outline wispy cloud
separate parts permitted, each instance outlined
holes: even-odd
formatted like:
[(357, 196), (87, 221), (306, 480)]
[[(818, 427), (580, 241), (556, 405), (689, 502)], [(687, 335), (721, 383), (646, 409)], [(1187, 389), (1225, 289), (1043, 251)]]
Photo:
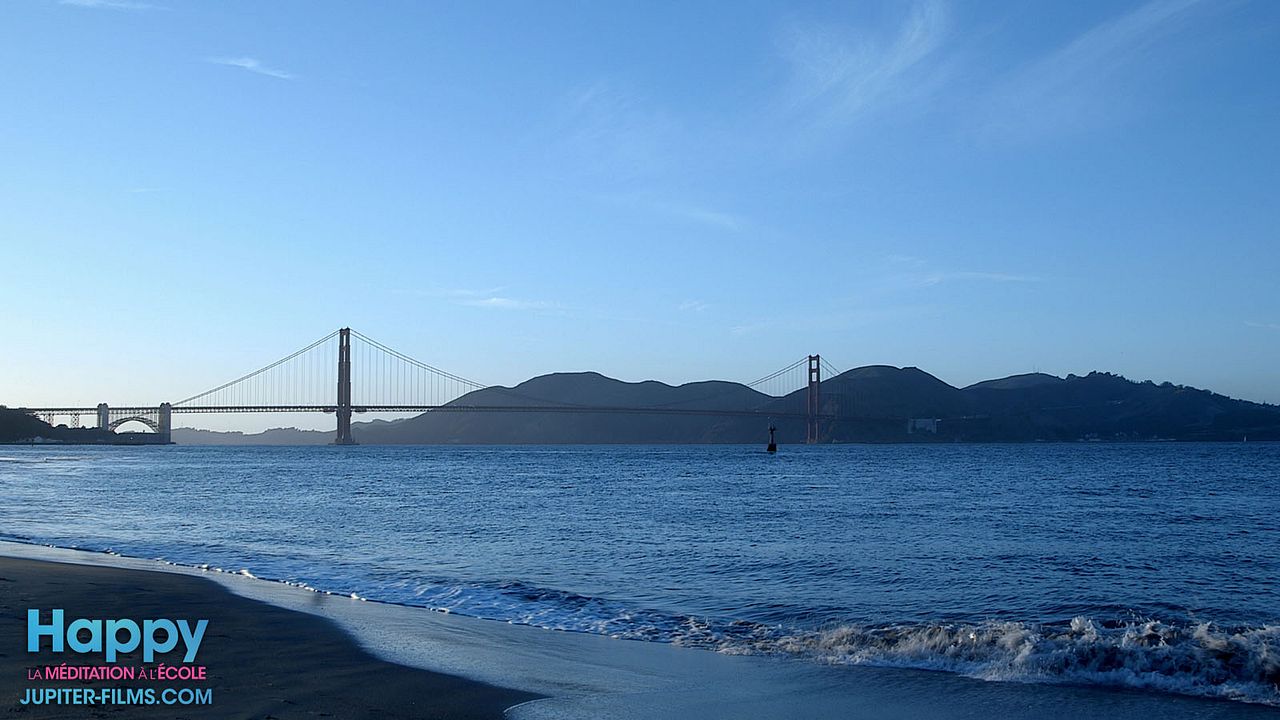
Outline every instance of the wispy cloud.
[(949, 282), (960, 281), (999, 283), (1042, 283), (1043, 278), (1032, 275), (994, 271), (958, 270), (940, 270), (927, 259), (912, 255), (902, 254), (890, 254), (883, 259), (889, 282), (889, 288), (934, 286)]
[(949, 281), (969, 281), (1003, 283), (1033, 283), (1042, 282), (1041, 278), (1034, 276), (996, 272), (974, 271), (947, 272), (923, 273), (913, 276), (914, 282), (919, 285), (926, 286), (938, 285)]
[(778, 319), (770, 319), (740, 324), (730, 327), (729, 331), (731, 335), (740, 336), (752, 335), (773, 330), (781, 326), (785, 326), (785, 321)]
[(681, 303), (676, 308), (682, 312), (689, 312), (700, 313), (705, 311), (711, 307), (708, 303), (698, 300), (688, 300)]
[(1022, 284), (1043, 282), (1044, 278), (1034, 275), (991, 270), (958, 270), (939, 268), (937, 264), (925, 258), (907, 254), (891, 254), (883, 258), (879, 285), (882, 292), (897, 292), (902, 290), (936, 286), (956, 282)]
[(413, 291), (414, 294), (436, 297), (463, 299), (482, 297), (501, 293), (507, 288), (500, 286), (492, 288), (483, 289), (441, 288), (426, 290)]
[(445, 298), (454, 304), (467, 307), (518, 311), (553, 310), (562, 310), (566, 307), (559, 303), (548, 301), (516, 298), (506, 295), (503, 286), (489, 289), (441, 289), (415, 293)]
[(1280, 324), (1274, 323), (1263, 323), (1250, 321), (1246, 321), (1244, 324), (1249, 327), (1280, 331)]
[(791, 115), (807, 118), (812, 128), (829, 130), (849, 127), (872, 113), (928, 94), (935, 85), (940, 68), (938, 52), (948, 32), (947, 12), (940, 2), (930, 0), (914, 4), (899, 28), (890, 33), (878, 34), (821, 27), (791, 27), (783, 36), (779, 46), (791, 72), (784, 103)]
[(745, 216), (699, 204), (695, 201), (675, 201), (656, 196), (654, 192), (639, 192), (591, 195), (592, 199), (602, 203), (664, 216), (703, 225), (722, 230), (737, 232), (749, 227), (751, 223)]
[(1108, 20), (1083, 33), (1063, 46), (1006, 78), (984, 103), (984, 128), (988, 133), (1002, 138), (1013, 139), (1060, 130), (1087, 130), (1107, 125), (1132, 112), (1136, 97), (1143, 93), (1142, 67), (1159, 61), (1150, 51), (1154, 45), (1183, 30), (1193, 27), (1192, 20), (1197, 10), (1206, 5), (1205, 0), (1153, 0), (1130, 12)]
[(486, 308), (506, 310), (542, 310), (561, 309), (558, 304), (545, 301), (525, 300), (499, 296), (488, 297), (463, 300), (459, 304), (471, 307)]
[(560, 156), (559, 163), (566, 164), (573, 171), (613, 182), (625, 182), (653, 176), (669, 169), (678, 157), (675, 147), (680, 131), (679, 125), (672, 116), (636, 93), (624, 91), (612, 83), (599, 82), (575, 90), (564, 99), (553, 128), (555, 139), (550, 145)]
[(915, 255), (903, 254), (890, 254), (884, 258), (885, 262), (891, 265), (914, 267), (922, 267), (926, 265), (927, 261)]
[(658, 203), (655, 208), (666, 213), (701, 224), (732, 231), (742, 230), (747, 224), (745, 218), (735, 214), (707, 208), (688, 205), (668, 203)]
[(206, 59), (209, 63), (239, 68), (258, 74), (285, 80), (293, 80), (296, 76), (289, 72), (264, 65), (258, 59), (251, 57), (216, 57)]
[(155, 5), (142, 2), (137, 2), (130, 0), (59, 0), (59, 4), (64, 5), (85, 8), (101, 9), (124, 10), (140, 10), (157, 9)]

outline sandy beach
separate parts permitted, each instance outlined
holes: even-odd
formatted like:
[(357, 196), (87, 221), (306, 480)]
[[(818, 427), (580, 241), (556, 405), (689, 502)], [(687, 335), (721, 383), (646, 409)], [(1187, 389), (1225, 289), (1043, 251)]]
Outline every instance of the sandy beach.
[[(10, 717), (51, 718), (109, 717), (114, 718), (280, 718), (344, 717), (500, 719), (504, 709), (537, 696), (451, 676), (389, 663), (367, 654), (346, 633), (324, 618), (288, 610), (236, 596), (210, 580), (182, 575), (0, 557), (0, 702)], [(101, 664), (103, 655), (55, 655), (47, 647), (36, 655), (26, 653), (26, 609), (64, 608), (67, 618), (208, 618), (208, 630), (199, 649), (198, 664), (208, 667), (209, 679), (203, 683), (169, 683), (212, 688), (213, 703), (208, 706), (114, 706), (93, 708), (80, 705), (23, 706), (19, 703), (30, 686), (103, 687), (134, 684), (108, 680), (43, 682), (27, 680), (28, 667), (61, 664)], [(121, 666), (139, 663), (140, 650), (120, 657)]]

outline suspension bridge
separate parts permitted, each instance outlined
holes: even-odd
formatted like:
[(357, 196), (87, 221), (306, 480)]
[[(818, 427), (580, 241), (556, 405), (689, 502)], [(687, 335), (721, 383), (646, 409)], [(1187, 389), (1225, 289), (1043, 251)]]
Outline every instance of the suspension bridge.
[[(349, 328), (342, 328), (268, 365), (219, 386), (175, 402), (164, 402), (157, 406), (96, 404), (92, 406), (27, 407), (16, 408), (52, 423), (66, 417), (72, 427), (82, 427), (83, 417), (96, 418), (96, 427), (113, 432), (126, 423), (137, 422), (151, 429), (156, 443), (170, 443), (174, 414), (269, 413), (326, 413), (336, 415), (335, 445), (355, 444), (351, 431), (352, 415), (368, 413), (479, 412), (534, 412), (741, 416), (805, 419), (807, 443), (819, 441), (822, 422), (836, 417), (822, 414), (821, 386), (823, 374), (839, 374), (818, 355), (810, 355), (745, 385), (774, 399), (804, 389), (804, 407), (787, 412), (655, 405), (631, 407), (555, 402), (524, 396), (514, 390), (487, 385), (421, 362)], [(497, 390), (511, 398), (511, 404), (467, 403), (468, 394), (485, 389)]]

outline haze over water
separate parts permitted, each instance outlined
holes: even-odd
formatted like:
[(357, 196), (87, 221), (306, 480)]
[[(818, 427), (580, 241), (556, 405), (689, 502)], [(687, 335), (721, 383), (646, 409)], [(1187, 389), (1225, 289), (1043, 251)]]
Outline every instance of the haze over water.
[(1280, 704), (1280, 529), (1280, 444), (922, 445), (786, 447), (775, 457), (754, 446), (387, 447), (201, 448), (7, 447), (0, 456), (0, 537), (214, 567), (339, 593), (545, 627), (696, 646), (732, 653), (780, 654), (808, 661), (940, 668), (986, 679), (1119, 685)]

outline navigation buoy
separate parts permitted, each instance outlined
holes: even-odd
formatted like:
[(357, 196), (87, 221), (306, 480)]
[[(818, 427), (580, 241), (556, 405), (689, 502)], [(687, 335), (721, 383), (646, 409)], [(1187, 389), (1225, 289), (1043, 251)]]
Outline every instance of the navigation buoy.
[(776, 453), (777, 449), (777, 446), (774, 435), (777, 428), (771, 423), (769, 427), (769, 442), (767, 448), (767, 452), (772, 453)]

